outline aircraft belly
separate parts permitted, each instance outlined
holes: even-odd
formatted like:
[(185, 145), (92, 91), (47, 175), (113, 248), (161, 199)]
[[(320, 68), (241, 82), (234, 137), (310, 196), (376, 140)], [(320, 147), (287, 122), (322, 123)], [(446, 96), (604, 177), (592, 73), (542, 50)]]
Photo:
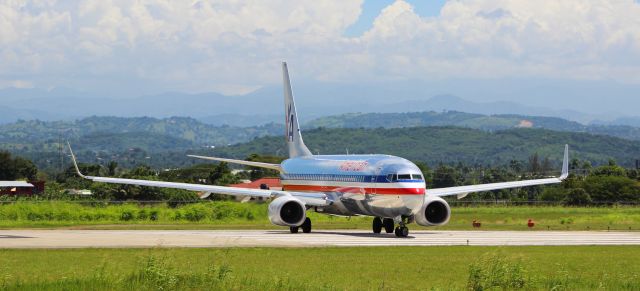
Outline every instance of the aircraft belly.
[(323, 208), (321, 212), (324, 213), (339, 215), (358, 215), (375, 216), (389, 218), (395, 217), (403, 215), (406, 216), (414, 214), (421, 206), (424, 199), (423, 195), (390, 195), (355, 193), (346, 193), (333, 192), (327, 193), (334, 201), (333, 205)]

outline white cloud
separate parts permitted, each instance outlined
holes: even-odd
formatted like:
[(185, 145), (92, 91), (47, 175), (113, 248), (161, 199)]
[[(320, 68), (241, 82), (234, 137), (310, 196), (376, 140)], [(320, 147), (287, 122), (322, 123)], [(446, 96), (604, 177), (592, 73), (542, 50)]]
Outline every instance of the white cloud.
[(509, 77), (514, 75), (559, 78), (594, 79), (613, 78), (625, 81), (640, 82), (637, 74), (628, 75), (629, 70), (640, 73), (640, 5), (634, 0), (611, 1), (601, 0), (586, 1), (578, 0), (554, 1), (500, 0), (482, 1), (461, 0), (447, 2), (438, 18), (418, 18), (407, 3), (399, 0), (385, 9), (375, 21), (373, 28), (362, 37), (379, 63), (382, 68), (399, 64), (384, 61), (406, 57), (412, 60), (404, 69), (407, 77), (420, 72), (423, 76), (489, 78)]
[(235, 94), (279, 81), (278, 60), (290, 60), (297, 79), (308, 78), (336, 81), (372, 81), (388, 79), (480, 78), (529, 77), (580, 79), (610, 79), (640, 83), (640, 6), (635, 0), (562, 0), (466, 0), (448, 1), (438, 17), (421, 18), (405, 1), (397, 1), (383, 10), (366, 33), (359, 37), (344, 37), (344, 31), (357, 20), (361, 12), (362, 0), (340, 1), (260, 1), (180, 1), (146, 0), (50, 1), (11, 1), (0, 3), (0, 79), (7, 85), (13, 80), (29, 79), (37, 87), (74, 87), (88, 91), (101, 90), (90, 86), (118, 87), (152, 91), (178, 90), (193, 92), (215, 90)]

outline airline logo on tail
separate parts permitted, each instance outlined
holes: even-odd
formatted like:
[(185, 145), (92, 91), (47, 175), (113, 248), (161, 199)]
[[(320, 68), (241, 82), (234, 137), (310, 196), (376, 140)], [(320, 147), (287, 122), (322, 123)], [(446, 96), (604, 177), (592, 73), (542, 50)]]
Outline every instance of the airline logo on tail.
[(290, 103), (287, 110), (287, 116), (285, 121), (286, 123), (287, 135), (287, 139), (289, 142), (293, 142), (294, 138), (294, 116), (292, 112), (292, 106)]

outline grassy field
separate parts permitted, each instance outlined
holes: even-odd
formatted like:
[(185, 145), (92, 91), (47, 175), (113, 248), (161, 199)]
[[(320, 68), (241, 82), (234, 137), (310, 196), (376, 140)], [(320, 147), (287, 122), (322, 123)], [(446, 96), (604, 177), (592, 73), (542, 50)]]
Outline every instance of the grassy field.
[[(0, 228), (72, 228), (95, 229), (266, 229), (279, 227), (271, 225), (267, 217), (267, 204), (226, 202), (212, 202), (192, 204), (174, 208), (161, 204), (143, 206), (136, 204), (103, 205), (98, 203), (93, 205), (54, 201), (55, 202), (23, 202), (0, 204)], [(527, 230), (526, 220), (533, 219), (536, 224), (534, 230), (640, 230), (640, 207), (556, 207), (542, 206), (538, 207), (522, 206), (482, 206), (478, 207), (452, 207), (452, 217), (448, 225), (431, 229), (467, 230), (474, 229), (471, 222), (476, 219), (482, 223), (481, 230)], [(371, 217), (334, 217), (308, 212), (316, 229), (369, 229), (371, 225)], [(423, 229), (413, 223), (411, 229)]]
[(640, 290), (640, 247), (606, 247), (584, 246), (580, 247), (426, 247), (324, 248), (285, 249), (269, 248), (194, 249), (85, 249), (63, 250), (0, 250), (0, 290), (139, 290), (211, 289), (220, 290), (458, 290), (470, 288), (476, 290), (524, 289), (529, 290)]

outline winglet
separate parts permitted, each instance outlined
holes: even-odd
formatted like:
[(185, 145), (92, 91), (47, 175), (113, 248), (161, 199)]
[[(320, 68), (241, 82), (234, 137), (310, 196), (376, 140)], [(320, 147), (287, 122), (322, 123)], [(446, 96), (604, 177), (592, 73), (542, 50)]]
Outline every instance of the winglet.
[(567, 143), (565, 146), (563, 161), (562, 167), (562, 171), (561, 175), (559, 179), (562, 180), (566, 179), (568, 177), (569, 173), (569, 152), (568, 154), (569, 149), (569, 145)]
[(86, 178), (86, 176), (82, 174), (77, 163), (77, 161), (70, 144), (71, 143), (67, 142), (68, 146), (72, 159), (74, 166), (78, 175), (83, 178)]

